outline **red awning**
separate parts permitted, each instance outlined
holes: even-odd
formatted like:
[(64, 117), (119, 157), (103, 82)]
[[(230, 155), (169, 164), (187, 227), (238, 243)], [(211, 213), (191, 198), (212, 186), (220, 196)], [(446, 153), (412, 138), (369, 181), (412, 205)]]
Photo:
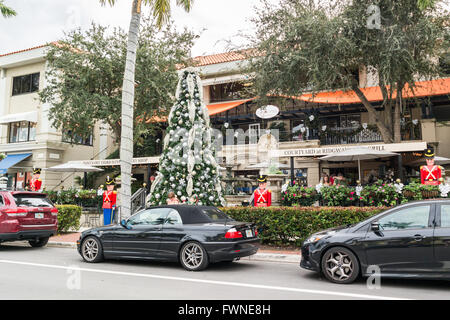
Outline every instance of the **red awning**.
[[(207, 105), (207, 107), (210, 116), (232, 109), (243, 104), (247, 102), (256, 99), (254, 98), (251, 99), (241, 100), (230, 102)], [(146, 121), (146, 123), (157, 122), (166, 122), (168, 117), (164, 117), (154, 116), (152, 118)]]
[[(407, 84), (403, 91), (403, 97), (406, 98), (420, 97), (441, 95), (450, 94), (450, 78), (445, 78), (436, 80), (416, 82), (416, 87), (412, 89)], [(304, 94), (299, 97), (294, 98), (308, 102), (328, 104), (352, 104), (361, 103), (361, 101), (354, 91), (335, 91), (331, 92), (321, 92), (314, 95), (312, 94)], [(363, 92), (370, 102), (381, 101), (383, 100), (382, 92), (379, 86), (375, 87), (361, 88), (362, 93)], [(396, 98), (396, 94), (393, 97), (394, 100)]]

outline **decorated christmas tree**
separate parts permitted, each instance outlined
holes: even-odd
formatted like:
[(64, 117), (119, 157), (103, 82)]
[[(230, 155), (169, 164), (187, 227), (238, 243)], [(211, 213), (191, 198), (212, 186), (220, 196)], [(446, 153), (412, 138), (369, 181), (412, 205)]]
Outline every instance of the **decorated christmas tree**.
[(203, 101), (203, 94), (200, 77), (192, 69), (188, 68), (180, 73), (176, 96), (177, 101), (173, 106), (169, 115), (163, 151), (160, 160), (159, 170), (151, 187), (150, 194), (148, 200), (151, 205), (160, 205), (167, 204), (168, 193), (173, 192), (181, 203), (218, 206), (226, 204), (222, 195), (222, 191), (218, 165), (215, 159), (211, 136), (209, 113)]

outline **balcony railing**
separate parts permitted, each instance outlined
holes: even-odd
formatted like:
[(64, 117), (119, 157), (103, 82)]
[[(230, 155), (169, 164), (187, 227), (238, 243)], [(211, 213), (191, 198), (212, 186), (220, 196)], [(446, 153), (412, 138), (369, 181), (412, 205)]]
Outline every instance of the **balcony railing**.
[(331, 128), (329, 133), (325, 133), (321, 138), (321, 144), (324, 145), (352, 144), (359, 143), (363, 143), (378, 142), (382, 141), (382, 137), (380, 133), (368, 129), (364, 129), (360, 132), (356, 134), (352, 134), (355, 130), (355, 128)]

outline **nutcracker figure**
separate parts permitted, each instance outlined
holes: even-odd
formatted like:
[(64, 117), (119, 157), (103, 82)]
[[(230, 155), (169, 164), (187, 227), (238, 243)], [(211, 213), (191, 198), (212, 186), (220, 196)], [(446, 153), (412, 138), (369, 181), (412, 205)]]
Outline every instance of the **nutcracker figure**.
[(435, 155), (433, 150), (430, 148), (428, 148), (424, 156), (425, 156), (427, 165), (425, 166), (420, 166), (421, 183), (425, 185), (438, 185), (442, 182), (440, 182), (440, 178), (442, 177), (442, 170), (443, 168), (441, 166), (435, 165), (434, 158)]
[(116, 208), (117, 194), (117, 193), (114, 189), (115, 186), (114, 179), (110, 179), (109, 175), (106, 180), (106, 186), (107, 190), (103, 192), (103, 205), (102, 207), (103, 209), (104, 225), (109, 225), (113, 223), (114, 216), (114, 212)]
[(42, 187), (42, 181), (40, 178), (41, 170), (40, 168), (37, 168), (33, 169), (33, 177), (31, 181), (30, 182), (30, 187), (31, 191), (36, 192), (40, 192)]
[(254, 191), (253, 198), (254, 206), (257, 207), (267, 207), (271, 206), (271, 192), (267, 187), (267, 176), (260, 175), (258, 178), (259, 187)]

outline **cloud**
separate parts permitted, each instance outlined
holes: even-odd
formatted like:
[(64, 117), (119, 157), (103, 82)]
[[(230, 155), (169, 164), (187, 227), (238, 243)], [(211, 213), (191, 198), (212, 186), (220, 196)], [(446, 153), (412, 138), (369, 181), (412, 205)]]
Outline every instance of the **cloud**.
[[(44, 44), (62, 38), (63, 32), (78, 27), (88, 29), (92, 21), (103, 25), (116, 26), (128, 29), (131, 12), (131, 0), (122, 0), (117, 2), (116, 6), (112, 8), (108, 6), (102, 7), (97, 0), (66, 0), (62, 1), (50, 0), (6, 0), (6, 4), (14, 8), (19, 13), (16, 17), (5, 19), (0, 17), (0, 53), (4, 53), (28, 48)], [(172, 16), (177, 27), (181, 28), (186, 27), (196, 32), (202, 32), (192, 51), (193, 56), (226, 51), (227, 43), (223, 40), (240, 41), (236, 36), (240, 30), (247, 30), (251, 29), (248, 19), (254, 14), (253, 7), (259, 0), (195, 0), (193, 10), (189, 13), (175, 6), (175, 1), (172, 1)], [(150, 9), (145, 7), (144, 12), (148, 13)]]

